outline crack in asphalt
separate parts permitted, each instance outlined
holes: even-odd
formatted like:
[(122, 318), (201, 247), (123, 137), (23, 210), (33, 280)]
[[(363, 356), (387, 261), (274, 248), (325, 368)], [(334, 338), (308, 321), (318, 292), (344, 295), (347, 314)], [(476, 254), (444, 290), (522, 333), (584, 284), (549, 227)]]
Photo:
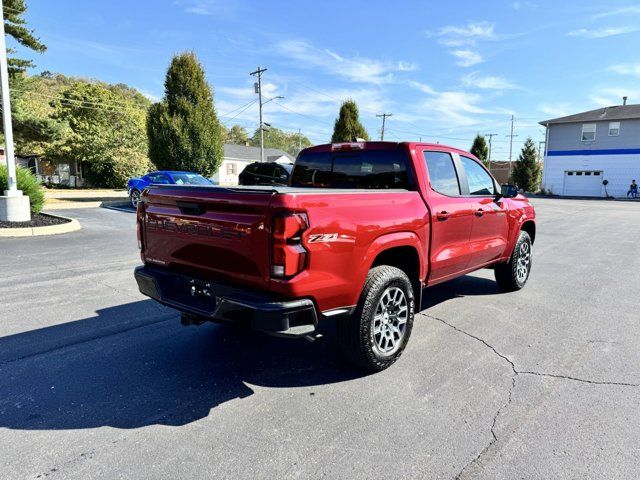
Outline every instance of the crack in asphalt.
[(504, 404), (497, 410), (492, 420), (490, 428), (491, 439), (487, 445), (469, 462), (463, 467), (455, 477), (456, 480), (462, 479), (466, 471), (471, 467), (479, 463), (481, 459), (498, 440), (495, 430), (497, 421), (502, 412), (511, 404), (516, 383), (516, 378), (520, 375), (529, 375), (575, 381), (577, 382), (595, 385), (635, 387), (640, 387), (640, 384), (625, 382), (605, 381), (601, 381), (586, 379), (565, 375), (551, 373), (522, 370), (517, 369), (513, 360), (500, 352), (492, 345), (482, 338), (472, 334), (438, 317), (422, 313), (426, 317), (441, 322), (455, 331), (475, 340), (481, 343), (488, 348), (497, 356), (506, 362), (509, 366), (512, 372), (511, 379), (511, 385), (508, 392), (508, 397)]

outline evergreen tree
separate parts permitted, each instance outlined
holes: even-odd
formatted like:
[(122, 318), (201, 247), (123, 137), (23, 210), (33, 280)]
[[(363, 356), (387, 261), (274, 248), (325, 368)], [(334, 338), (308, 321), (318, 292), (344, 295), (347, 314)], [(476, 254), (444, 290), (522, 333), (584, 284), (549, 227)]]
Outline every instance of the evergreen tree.
[(484, 137), (479, 134), (477, 134), (473, 142), (470, 152), (480, 160), (489, 169), (489, 157), (488, 159), (489, 152), (487, 144)]
[(159, 169), (169, 169), (194, 171), (205, 176), (212, 176), (218, 169), (223, 157), (223, 144), (224, 134), (214, 109), (212, 92), (206, 81), (204, 72), (194, 53), (188, 52), (177, 55), (173, 58), (167, 73), (165, 83), (165, 95), (161, 102), (155, 104), (150, 108), (147, 123), (147, 128), (149, 143), (149, 158)]
[(353, 100), (348, 100), (342, 103), (339, 113), (339, 117), (335, 120), (334, 131), (331, 140), (332, 143), (345, 142), (350, 142), (355, 141), (358, 137), (369, 141), (369, 137), (364, 127), (360, 122), (357, 105)]
[[(33, 30), (29, 30), (26, 26), (26, 22), (23, 17), (27, 9), (25, 0), (4, 0), (3, 5), (4, 26), (6, 34), (23, 46), (40, 53), (46, 52), (46, 47), (34, 34)], [(34, 66), (33, 61), (10, 57), (8, 60), (9, 73), (13, 74), (23, 71), (30, 67)], [(14, 49), (8, 47), (7, 52), (10, 55), (16, 52)]]
[(532, 192), (536, 191), (539, 181), (541, 168), (537, 161), (537, 152), (533, 140), (529, 137), (525, 142), (518, 158), (512, 171), (511, 176), (512, 181), (521, 189), (527, 192)]

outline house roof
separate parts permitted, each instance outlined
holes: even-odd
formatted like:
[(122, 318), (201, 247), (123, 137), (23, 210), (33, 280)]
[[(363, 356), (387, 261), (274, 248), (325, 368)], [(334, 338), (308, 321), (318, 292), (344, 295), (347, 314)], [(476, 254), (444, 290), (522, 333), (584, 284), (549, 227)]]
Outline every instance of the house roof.
[[(252, 162), (260, 160), (260, 148), (257, 147), (233, 144), (224, 144), (224, 158), (230, 158)], [(279, 158), (283, 156), (287, 157), (292, 163), (295, 159), (295, 158), (283, 150), (272, 148), (265, 148), (264, 151), (265, 160), (271, 157)]]
[(640, 118), (640, 104), (634, 104), (632, 105), (620, 105), (605, 107), (571, 115), (543, 121), (539, 122), (540, 125), (546, 126), (550, 124), (565, 123), (575, 123), (591, 121), (610, 121)]

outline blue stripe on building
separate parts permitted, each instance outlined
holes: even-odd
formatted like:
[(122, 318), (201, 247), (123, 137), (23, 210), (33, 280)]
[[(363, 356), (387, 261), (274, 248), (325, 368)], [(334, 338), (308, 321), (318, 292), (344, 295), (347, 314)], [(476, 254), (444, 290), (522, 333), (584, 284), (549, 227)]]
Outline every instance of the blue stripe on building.
[(548, 151), (546, 156), (578, 156), (582, 155), (586, 156), (601, 155), (615, 155), (636, 154), (640, 154), (640, 148), (633, 148), (629, 149), (604, 149), (582, 150), (566, 150)]

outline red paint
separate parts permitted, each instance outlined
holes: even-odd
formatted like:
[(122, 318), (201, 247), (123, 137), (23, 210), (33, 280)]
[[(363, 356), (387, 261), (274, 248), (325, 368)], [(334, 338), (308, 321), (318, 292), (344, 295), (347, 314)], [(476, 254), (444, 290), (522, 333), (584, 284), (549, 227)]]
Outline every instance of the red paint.
[[(143, 194), (144, 203), (139, 207), (138, 220), (144, 222), (142, 230), (143, 260), (150, 264), (163, 265), (178, 271), (263, 291), (269, 291), (288, 299), (304, 297), (313, 299), (320, 311), (356, 305), (367, 273), (379, 254), (393, 247), (411, 247), (417, 253), (420, 281), (426, 286), (447, 280), (509, 257), (523, 223), (535, 219), (534, 209), (525, 197), (496, 200), (494, 196), (478, 197), (463, 196), (449, 197), (432, 191), (422, 152), (431, 149), (472, 157), (469, 153), (440, 145), (417, 143), (367, 142), (363, 148), (380, 150), (401, 148), (409, 155), (415, 181), (414, 191), (347, 191), (304, 189), (275, 189), (282, 192), (219, 189), (215, 188), (178, 188), (167, 186), (152, 188)], [(295, 274), (290, 278), (277, 278), (272, 275), (273, 258), (286, 266), (286, 275)], [(322, 145), (306, 150), (312, 152), (331, 152), (332, 145)], [(281, 219), (291, 214), (305, 214), (285, 222)]]

